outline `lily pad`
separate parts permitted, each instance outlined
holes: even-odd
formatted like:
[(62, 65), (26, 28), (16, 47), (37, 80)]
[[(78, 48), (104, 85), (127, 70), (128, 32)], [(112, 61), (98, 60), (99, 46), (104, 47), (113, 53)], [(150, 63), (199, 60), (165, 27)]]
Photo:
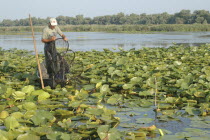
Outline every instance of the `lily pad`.
[(118, 140), (119, 139), (120, 140), (122, 137), (123, 136), (121, 132), (120, 132), (115, 128), (110, 128), (109, 125), (104, 125), (100, 126), (97, 130), (97, 132), (100, 138), (103, 139), (114, 140)]

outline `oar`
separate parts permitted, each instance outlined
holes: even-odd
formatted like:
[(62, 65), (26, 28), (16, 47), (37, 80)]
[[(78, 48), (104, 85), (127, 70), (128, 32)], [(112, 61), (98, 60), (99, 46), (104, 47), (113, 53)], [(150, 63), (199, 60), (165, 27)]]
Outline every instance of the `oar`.
[(36, 41), (34, 36), (34, 32), (32, 22), (30, 14), (29, 13), (29, 18), (32, 31), (33, 42), (34, 44), (34, 52), (35, 50), (36, 59), (38, 67), (40, 77), (42, 89), (44, 89), (44, 85), (42, 75), (42, 73), (39, 60), (38, 55), (38, 54), (36, 46)]

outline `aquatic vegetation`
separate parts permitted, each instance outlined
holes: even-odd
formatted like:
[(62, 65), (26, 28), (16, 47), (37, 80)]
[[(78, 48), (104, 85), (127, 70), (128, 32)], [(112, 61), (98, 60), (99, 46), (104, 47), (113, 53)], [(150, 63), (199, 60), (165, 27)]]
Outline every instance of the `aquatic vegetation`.
[[(13, 49), (7, 50), (0, 49), (0, 127), (0, 137), (6, 140), (14, 139), (21, 140), (32, 138), (37, 139), (104, 139), (114, 140), (121, 139), (135, 140), (136, 139), (200, 139), (208, 139), (210, 136), (209, 130), (210, 108), (210, 68), (209, 64), (210, 54), (210, 45), (204, 45), (196, 47), (172, 46), (168, 48), (143, 48), (138, 50), (132, 49), (128, 51), (119, 48), (119, 51), (113, 51), (106, 49), (99, 51), (94, 50), (85, 52), (77, 52), (75, 59), (83, 62), (82, 69), (84, 70), (76, 83), (70, 79), (69, 83), (65, 87), (57, 86), (55, 90), (48, 87), (41, 89), (36, 73), (36, 61), (31, 51)], [(72, 71), (77, 71), (78, 67), (72, 67)], [(41, 61), (44, 57), (40, 55)], [(66, 60), (71, 60), (71, 58), (66, 58)]]

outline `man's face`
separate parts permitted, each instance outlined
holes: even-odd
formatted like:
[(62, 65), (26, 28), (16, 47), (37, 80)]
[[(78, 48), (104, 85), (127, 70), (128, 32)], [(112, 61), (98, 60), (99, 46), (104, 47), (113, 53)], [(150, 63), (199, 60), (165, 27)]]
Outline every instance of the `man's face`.
[(49, 25), (52, 30), (53, 28), (54, 30), (55, 26), (52, 26), (51, 24)]

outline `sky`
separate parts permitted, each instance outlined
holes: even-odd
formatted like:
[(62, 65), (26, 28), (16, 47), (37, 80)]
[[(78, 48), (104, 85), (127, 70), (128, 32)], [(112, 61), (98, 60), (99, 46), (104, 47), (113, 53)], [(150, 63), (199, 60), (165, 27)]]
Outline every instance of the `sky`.
[(0, 22), (4, 19), (13, 19), (11, 20), (20, 19), (24, 19), (29, 17), (29, 13), (33, 17), (41, 18), (54, 17), (61, 16), (59, 15), (73, 17), (77, 15), (84, 15), (84, 17), (88, 17), (92, 18), (97, 16), (112, 15), (122, 12), (126, 14), (132, 14), (130, 13), (140, 14), (144, 13), (149, 14), (156, 14), (166, 12), (172, 14), (179, 12), (184, 9), (193, 11), (198, 10), (205, 10), (210, 11), (210, 0), (0, 0), (1, 5), (0, 12)]

